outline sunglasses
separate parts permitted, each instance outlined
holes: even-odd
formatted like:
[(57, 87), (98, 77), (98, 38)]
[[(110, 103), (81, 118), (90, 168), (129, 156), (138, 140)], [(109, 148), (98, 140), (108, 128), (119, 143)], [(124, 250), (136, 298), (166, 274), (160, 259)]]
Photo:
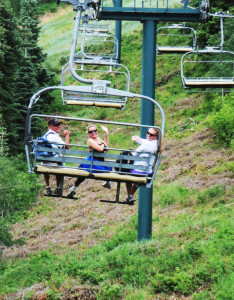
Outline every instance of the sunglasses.
[(60, 124), (54, 125), (53, 123), (54, 128), (55, 127), (58, 127), (62, 125)]
[(90, 134), (95, 133), (99, 130), (96, 129), (95, 130), (89, 131), (87, 132)]
[(155, 136), (157, 136), (153, 134), (148, 131), (147, 134), (152, 137)]

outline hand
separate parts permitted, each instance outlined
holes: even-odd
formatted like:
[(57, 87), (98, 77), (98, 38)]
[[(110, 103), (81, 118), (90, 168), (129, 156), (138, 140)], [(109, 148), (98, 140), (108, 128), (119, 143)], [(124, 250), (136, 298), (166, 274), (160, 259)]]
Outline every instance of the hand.
[(70, 135), (70, 131), (68, 130), (64, 130), (64, 134), (65, 136), (69, 136)]
[(132, 136), (132, 140), (135, 142), (139, 141), (140, 139), (140, 137), (138, 136)]
[(108, 135), (109, 132), (108, 131), (107, 127), (106, 127), (102, 125), (101, 124), (101, 128), (106, 135)]

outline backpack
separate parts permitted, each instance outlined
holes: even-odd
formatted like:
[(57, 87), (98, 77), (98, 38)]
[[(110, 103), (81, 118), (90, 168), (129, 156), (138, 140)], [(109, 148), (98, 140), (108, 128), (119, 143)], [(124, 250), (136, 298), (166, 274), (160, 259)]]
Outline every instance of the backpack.
[(33, 150), (34, 154), (42, 156), (50, 157), (56, 155), (56, 153), (44, 151), (35, 151), (37, 150), (37, 146), (52, 148), (52, 144), (48, 141), (47, 136), (50, 134), (55, 134), (52, 132), (48, 132), (50, 133), (46, 133), (41, 137), (36, 138), (35, 141), (37, 141), (37, 143), (34, 142), (33, 145)]

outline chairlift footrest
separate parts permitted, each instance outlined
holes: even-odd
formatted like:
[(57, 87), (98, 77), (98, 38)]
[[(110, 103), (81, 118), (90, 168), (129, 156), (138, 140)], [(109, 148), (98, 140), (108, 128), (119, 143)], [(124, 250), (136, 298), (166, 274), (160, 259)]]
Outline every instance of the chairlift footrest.
[(56, 195), (54, 194), (50, 195), (44, 194), (44, 196), (48, 197), (63, 198), (75, 200), (79, 199), (76, 197), (61, 196)]
[(107, 200), (100, 200), (100, 202), (111, 203), (115, 204), (119, 204), (132, 205), (130, 206), (134, 205), (134, 202), (136, 201), (128, 202), (130, 203), (126, 202), (115, 201)]

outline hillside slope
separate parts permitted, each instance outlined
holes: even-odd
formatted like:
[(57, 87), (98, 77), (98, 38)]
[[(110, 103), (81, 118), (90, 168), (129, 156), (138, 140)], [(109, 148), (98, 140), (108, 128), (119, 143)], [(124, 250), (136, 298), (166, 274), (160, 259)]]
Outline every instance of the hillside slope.
[[(180, 57), (172, 57), (160, 56), (157, 61), (157, 100), (162, 106), (165, 112), (167, 122), (162, 163), (154, 184), (153, 211), (153, 236), (150, 242), (137, 243), (137, 206), (113, 205), (98, 202), (102, 199), (115, 198), (115, 190), (104, 190), (99, 181), (88, 180), (79, 187), (77, 201), (65, 199), (55, 199), (43, 197), (42, 187), (38, 191), (38, 201), (21, 222), (15, 224), (12, 232), (14, 239), (22, 242), (9, 247), (5, 247), (2, 258), (6, 261), (0, 281), (2, 299), (20, 299), (25, 295), (30, 299), (191, 299), (232, 299), (231, 283), (232, 273), (230, 219), (232, 214), (233, 178), (233, 152), (228, 148), (217, 146), (214, 133), (204, 125), (204, 118), (192, 113), (202, 105), (204, 100), (202, 94), (185, 94), (182, 89), (179, 75)], [(140, 88), (141, 32), (134, 29), (123, 36), (123, 63), (128, 66), (131, 74), (131, 90), (139, 92)], [(54, 15), (44, 16), (42, 23), (42, 33), (41, 42), (50, 40), (51, 32), (49, 28), (54, 28), (54, 22), (60, 22), (64, 29), (64, 22), (72, 19), (70, 15), (60, 11)], [(48, 59), (58, 70), (61, 66), (57, 64), (59, 56), (68, 56), (67, 49), (47, 45)], [(134, 118), (129, 103), (125, 112), (105, 111), (104, 118)], [(66, 182), (66, 190), (71, 185), (74, 179), (68, 178)], [(125, 188), (122, 184), (121, 199), (125, 197)], [(134, 104), (139, 113), (139, 104)], [(63, 108), (62, 114), (69, 113)], [(110, 142), (114, 142), (114, 137), (110, 137)], [(41, 177), (38, 183), (43, 186)]]

